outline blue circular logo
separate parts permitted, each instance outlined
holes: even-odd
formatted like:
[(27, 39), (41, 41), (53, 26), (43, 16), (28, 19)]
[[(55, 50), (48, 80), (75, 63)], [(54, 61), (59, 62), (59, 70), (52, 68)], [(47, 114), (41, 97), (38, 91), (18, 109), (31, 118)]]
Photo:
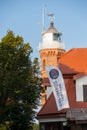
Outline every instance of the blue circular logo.
[(58, 70), (54, 69), (52, 69), (49, 73), (50, 77), (53, 79), (57, 79), (59, 75), (59, 74)]

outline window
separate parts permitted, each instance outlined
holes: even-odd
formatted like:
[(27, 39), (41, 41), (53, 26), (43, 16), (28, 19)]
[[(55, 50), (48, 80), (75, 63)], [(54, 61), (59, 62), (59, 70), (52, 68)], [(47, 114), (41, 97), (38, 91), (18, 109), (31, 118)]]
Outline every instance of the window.
[(45, 64), (45, 58), (43, 61), (43, 70), (45, 70), (45, 66), (46, 62)]
[(83, 85), (83, 101), (87, 102), (87, 85)]
[(58, 34), (53, 34), (53, 40), (58, 40)]
[(79, 86), (80, 85), (76, 86), (76, 101), (80, 101), (87, 102), (87, 85), (81, 85)]

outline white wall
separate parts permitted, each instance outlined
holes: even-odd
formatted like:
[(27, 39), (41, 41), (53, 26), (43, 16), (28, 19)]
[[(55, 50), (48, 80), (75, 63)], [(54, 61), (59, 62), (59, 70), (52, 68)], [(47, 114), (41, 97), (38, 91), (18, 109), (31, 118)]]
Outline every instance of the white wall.
[(47, 33), (43, 35), (43, 40), (41, 44), (39, 44), (39, 50), (53, 48), (60, 49), (64, 49), (65, 51), (65, 48), (64, 43), (54, 40), (53, 39), (53, 33)]
[(82, 77), (81, 77), (77, 79), (76, 80), (76, 101), (83, 101), (83, 85), (87, 85), (87, 75)]

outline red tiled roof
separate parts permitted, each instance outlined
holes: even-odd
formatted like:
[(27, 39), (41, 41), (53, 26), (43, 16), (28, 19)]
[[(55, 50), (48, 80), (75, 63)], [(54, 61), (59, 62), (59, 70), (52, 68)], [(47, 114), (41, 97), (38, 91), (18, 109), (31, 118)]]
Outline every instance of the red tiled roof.
[[(54, 112), (57, 113), (58, 112), (57, 108), (53, 94), (54, 93), (52, 93), (45, 104), (40, 111), (39, 114), (41, 113), (42, 115), (42, 113), (47, 114), (51, 114), (49, 113), (53, 114)], [(55, 106), (55, 107), (54, 108), (54, 106)]]
[(73, 74), (71, 73), (82, 72), (87, 71), (87, 48), (76, 48), (72, 49), (64, 54), (64, 55), (60, 57), (59, 62), (59, 67), (61, 70), (63, 74), (71, 74), (69, 73)]
[(59, 111), (58, 111), (54, 97), (53, 93), (52, 93), (44, 105), (39, 112), (37, 116), (37, 118), (40, 117), (38, 118), (46, 117), (44, 118), (52, 117), (53, 119), (54, 115), (56, 117), (64, 115), (63, 116), (65, 115), (65, 110)]

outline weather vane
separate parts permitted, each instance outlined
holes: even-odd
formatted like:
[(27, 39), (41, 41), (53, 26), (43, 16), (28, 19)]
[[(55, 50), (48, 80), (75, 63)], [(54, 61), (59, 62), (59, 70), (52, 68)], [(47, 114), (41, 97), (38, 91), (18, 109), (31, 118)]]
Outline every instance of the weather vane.
[(48, 16), (51, 22), (52, 21), (55, 19), (55, 14), (53, 12), (52, 14), (48, 14)]

